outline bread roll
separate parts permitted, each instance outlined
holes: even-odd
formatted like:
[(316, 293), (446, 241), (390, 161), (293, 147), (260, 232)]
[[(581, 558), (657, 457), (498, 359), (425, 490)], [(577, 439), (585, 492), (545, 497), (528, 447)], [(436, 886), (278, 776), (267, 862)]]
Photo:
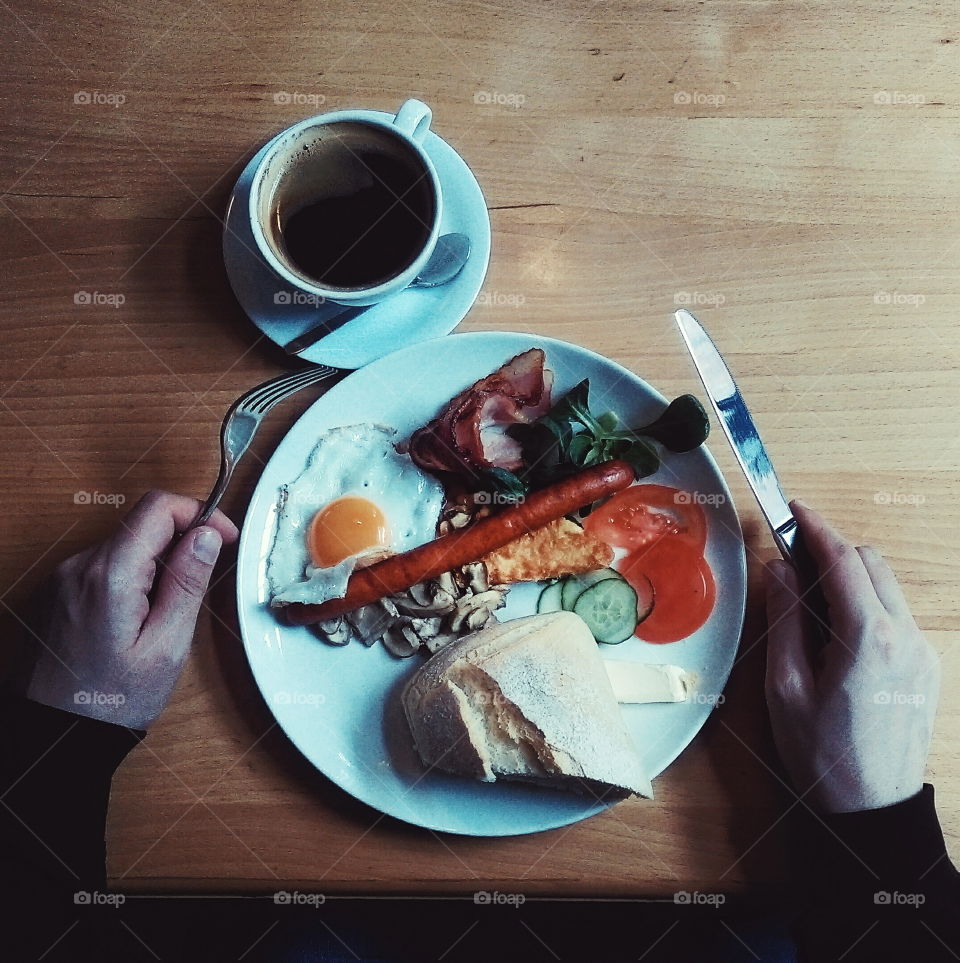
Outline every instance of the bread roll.
[(401, 697), (415, 743), (424, 765), (490, 782), (498, 778), (521, 780), (610, 799), (634, 794), (652, 798), (652, 788), (627, 729), (595, 641), (581, 617), (569, 612), (553, 612), (492, 625), (450, 644), (427, 661), (408, 683)]

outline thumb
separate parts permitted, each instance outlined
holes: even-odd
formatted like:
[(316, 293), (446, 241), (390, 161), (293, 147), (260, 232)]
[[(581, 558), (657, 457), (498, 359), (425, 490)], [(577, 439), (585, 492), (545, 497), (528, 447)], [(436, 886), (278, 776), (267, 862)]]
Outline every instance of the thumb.
[(154, 597), (144, 630), (164, 641), (166, 645), (176, 650), (186, 650), (191, 642), (199, 610), (222, 545), (221, 535), (215, 528), (204, 526), (187, 533), (174, 548), (164, 563), (156, 583)]

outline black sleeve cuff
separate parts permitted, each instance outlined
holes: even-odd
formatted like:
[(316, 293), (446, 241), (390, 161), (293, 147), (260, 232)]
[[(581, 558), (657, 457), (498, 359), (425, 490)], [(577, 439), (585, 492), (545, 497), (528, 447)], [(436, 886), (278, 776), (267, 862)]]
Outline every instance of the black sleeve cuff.
[(844, 963), (913, 959), (930, 961), (953, 958), (951, 948), (960, 945), (960, 919), (954, 910), (960, 898), (960, 879), (948, 856), (935, 808), (933, 787), (926, 784), (918, 794), (896, 805), (877, 810), (807, 817), (801, 837), (805, 856), (806, 910), (800, 919), (799, 938), (804, 962), (844, 959)]
[(936, 813), (934, 787), (926, 783), (919, 793), (898, 804), (879, 809), (822, 816), (825, 830), (835, 836), (835, 845), (827, 847), (828, 869), (842, 874), (845, 878), (893, 882), (918, 881), (930, 874), (945, 857), (945, 843)]
[(72, 891), (105, 886), (105, 822), (112, 775), (127, 754), (146, 733), (56, 709), (6, 692), (0, 702), (0, 856), (7, 872), (37, 874)]

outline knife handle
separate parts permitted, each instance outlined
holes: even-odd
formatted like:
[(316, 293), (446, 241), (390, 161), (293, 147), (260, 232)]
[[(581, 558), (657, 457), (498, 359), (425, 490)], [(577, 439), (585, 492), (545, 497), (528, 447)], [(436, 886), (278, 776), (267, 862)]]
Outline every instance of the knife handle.
[(820, 583), (819, 570), (805, 543), (802, 533), (795, 518), (791, 517), (787, 523), (773, 532), (774, 539), (784, 559), (793, 565), (800, 584), (802, 604), (806, 607), (812, 618), (813, 626), (820, 648), (827, 644), (831, 636), (830, 622), (828, 608)]
[(320, 321), (300, 335), (283, 346), (286, 353), (292, 355), (297, 355), (324, 338), (337, 328), (368, 310), (368, 306), (360, 306), (358, 307), (347, 307), (335, 314)]

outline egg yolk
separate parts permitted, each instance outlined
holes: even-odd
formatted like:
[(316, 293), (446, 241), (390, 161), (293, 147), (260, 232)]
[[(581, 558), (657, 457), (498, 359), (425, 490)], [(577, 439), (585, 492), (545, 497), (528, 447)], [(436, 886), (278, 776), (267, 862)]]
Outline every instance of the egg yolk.
[(308, 533), (308, 548), (315, 565), (322, 568), (330, 567), (349, 557), (369, 549), (387, 545), (389, 541), (389, 530), (385, 516), (377, 505), (360, 496), (346, 496), (333, 501), (317, 512), (312, 521)]

